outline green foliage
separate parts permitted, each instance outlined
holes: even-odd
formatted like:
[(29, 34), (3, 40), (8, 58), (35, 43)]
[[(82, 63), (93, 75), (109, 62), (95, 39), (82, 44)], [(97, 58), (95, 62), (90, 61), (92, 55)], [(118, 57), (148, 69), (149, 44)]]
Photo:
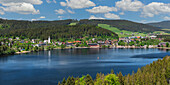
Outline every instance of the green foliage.
[(135, 42), (133, 41), (132, 40), (129, 44), (130, 46), (135, 45)]
[(61, 84), (61, 85), (65, 85), (66, 81), (64, 77), (63, 80)]
[(66, 83), (64, 84), (69, 85), (75, 85), (75, 82), (73, 77), (71, 78), (72, 77), (68, 77)]
[[(169, 79), (170, 69), (169, 71), (170, 65), (170, 56), (167, 56), (162, 59), (164, 60), (160, 60), (159, 58), (159, 60), (155, 62), (155, 61), (149, 65), (145, 65), (147, 66), (141, 68), (140, 70), (139, 68), (136, 74), (132, 73), (132, 75), (129, 74), (123, 78), (126, 80), (124, 80), (124, 84), (127, 85), (135, 84), (136, 85), (158, 85), (156, 84), (163, 85), (168, 85), (167, 80), (165, 79)], [(121, 85), (123, 85), (122, 83)]]
[(92, 78), (88, 73), (85, 79), (86, 85), (94, 85), (94, 83)]
[(118, 42), (118, 45), (125, 46), (125, 42), (121, 40), (121, 41)]
[(2, 45), (4, 46), (0, 46), (0, 55), (8, 55), (16, 53), (15, 52), (15, 50), (8, 47), (9, 46)]
[(108, 74), (107, 77), (106, 75), (104, 80), (106, 85), (120, 85), (119, 80), (119, 78), (114, 74)]
[(61, 49), (63, 49), (67, 46), (62, 44), (61, 47)]
[(167, 47), (169, 47), (169, 43), (167, 41), (166, 46)]
[(87, 76), (81, 76), (83, 77), (79, 78), (75, 81), (75, 85), (86, 85), (85, 77)]

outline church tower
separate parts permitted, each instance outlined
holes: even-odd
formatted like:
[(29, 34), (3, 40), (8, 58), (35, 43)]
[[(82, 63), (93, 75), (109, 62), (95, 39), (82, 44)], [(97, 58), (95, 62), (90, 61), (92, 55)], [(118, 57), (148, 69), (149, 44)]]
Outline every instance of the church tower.
[(48, 42), (49, 43), (51, 43), (50, 37), (49, 35)]

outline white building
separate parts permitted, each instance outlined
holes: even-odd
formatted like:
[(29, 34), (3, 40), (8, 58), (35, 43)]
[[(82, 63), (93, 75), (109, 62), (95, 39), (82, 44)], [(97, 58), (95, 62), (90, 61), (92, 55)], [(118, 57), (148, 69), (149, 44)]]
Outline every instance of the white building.
[(51, 43), (50, 37), (49, 35), (48, 42), (49, 43)]
[(156, 37), (158, 36), (153, 36), (155, 35), (149, 37), (152, 39), (158, 38)]

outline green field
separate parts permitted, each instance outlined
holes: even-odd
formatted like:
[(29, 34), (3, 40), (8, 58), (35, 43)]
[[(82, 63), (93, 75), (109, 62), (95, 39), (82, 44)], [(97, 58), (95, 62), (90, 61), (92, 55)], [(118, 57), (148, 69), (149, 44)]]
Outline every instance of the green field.
[[(131, 32), (132, 31), (120, 30), (117, 28), (109, 26), (111, 25), (103, 24), (98, 24), (99, 27), (104, 28), (116, 33), (116, 35), (117, 33), (119, 37), (125, 37), (138, 36), (144, 36), (142, 37), (147, 36), (147, 33)], [(132, 36), (132, 34), (133, 34), (133, 35)]]
[(71, 23), (68, 25), (76, 25), (78, 23)]

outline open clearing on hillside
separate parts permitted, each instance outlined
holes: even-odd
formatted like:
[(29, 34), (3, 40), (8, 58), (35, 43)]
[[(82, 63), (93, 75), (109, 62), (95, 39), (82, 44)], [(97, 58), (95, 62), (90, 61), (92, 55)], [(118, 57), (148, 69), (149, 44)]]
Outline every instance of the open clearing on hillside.
[(121, 30), (115, 27), (110, 27), (110, 25), (104, 24), (98, 24), (98, 26), (109, 30), (113, 32), (114, 32), (120, 36), (118, 37), (125, 37), (138, 36), (147, 36), (147, 33), (131, 32), (132, 31)]

